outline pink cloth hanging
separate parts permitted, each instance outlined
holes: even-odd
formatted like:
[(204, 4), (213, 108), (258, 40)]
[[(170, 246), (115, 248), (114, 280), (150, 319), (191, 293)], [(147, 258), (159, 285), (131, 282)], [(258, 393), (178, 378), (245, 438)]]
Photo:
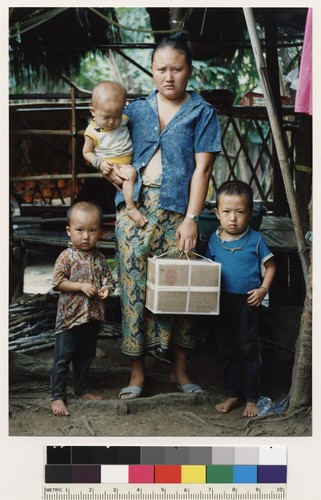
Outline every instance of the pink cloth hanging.
[(295, 101), (295, 112), (309, 114), (307, 115), (312, 115), (312, 8), (308, 9), (305, 29), (304, 40), (302, 53), (299, 74), (299, 78), (297, 91)]

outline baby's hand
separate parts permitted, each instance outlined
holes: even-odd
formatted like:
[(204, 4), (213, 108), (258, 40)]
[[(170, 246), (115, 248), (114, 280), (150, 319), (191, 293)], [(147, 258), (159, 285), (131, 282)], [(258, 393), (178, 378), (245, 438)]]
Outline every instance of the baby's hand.
[(247, 302), (250, 306), (257, 307), (261, 304), (266, 294), (266, 290), (263, 288), (256, 288), (258, 289), (254, 289), (247, 292), (248, 296)]
[(97, 295), (98, 291), (96, 287), (93, 285), (89, 283), (81, 283), (81, 284), (80, 288), (82, 293), (83, 293), (89, 298), (91, 298)]
[(100, 172), (104, 175), (109, 175), (112, 171), (114, 167), (112, 163), (107, 162), (107, 160), (104, 160), (101, 164), (99, 168)]
[(98, 294), (100, 299), (105, 300), (108, 296), (110, 291), (108, 286), (104, 285), (106, 286), (102, 286), (98, 291)]

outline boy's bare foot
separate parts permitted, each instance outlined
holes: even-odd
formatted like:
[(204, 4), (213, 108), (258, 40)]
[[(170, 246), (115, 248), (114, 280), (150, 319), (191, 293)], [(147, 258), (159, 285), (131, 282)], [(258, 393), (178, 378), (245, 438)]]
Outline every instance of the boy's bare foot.
[(51, 402), (52, 411), (55, 416), (70, 416), (70, 413), (63, 400), (55, 400)]
[(148, 219), (138, 210), (136, 206), (130, 207), (127, 206), (126, 208), (126, 212), (128, 215), (138, 226), (143, 227), (148, 221)]
[(251, 402), (247, 402), (245, 409), (243, 413), (243, 416), (246, 417), (253, 417), (257, 416), (257, 408), (256, 403)]
[(101, 400), (103, 399), (102, 396), (90, 393), (85, 393), (79, 396), (78, 397), (82, 399), (91, 400)]
[(241, 405), (240, 400), (238, 397), (230, 397), (223, 401), (223, 402), (216, 405), (215, 404), (215, 408), (218, 412), (222, 413), (226, 413), (235, 408)]

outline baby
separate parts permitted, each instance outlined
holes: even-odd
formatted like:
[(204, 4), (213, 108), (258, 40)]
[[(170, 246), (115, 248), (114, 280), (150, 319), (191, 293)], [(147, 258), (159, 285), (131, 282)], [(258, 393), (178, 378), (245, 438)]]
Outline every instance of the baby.
[(126, 102), (126, 92), (123, 86), (117, 82), (103, 81), (95, 86), (92, 93), (92, 102), (89, 109), (93, 117), (93, 119), (85, 131), (84, 135), (85, 141), (83, 148), (83, 155), (86, 161), (92, 164), (99, 172), (102, 166), (104, 167), (104, 175), (110, 173), (113, 168), (113, 164), (117, 164), (127, 178), (123, 183), (123, 190), (126, 206), (126, 212), (130, 218), (132, 218), (137, 225), (143, 227), (148, 221), (146, 217), (139, 211), (133, 199), (134, 186), (137, 176), (136, 170), (130, 165), (132, 157), (132, 144), (127, 126), (128, 118), (123, 112)]

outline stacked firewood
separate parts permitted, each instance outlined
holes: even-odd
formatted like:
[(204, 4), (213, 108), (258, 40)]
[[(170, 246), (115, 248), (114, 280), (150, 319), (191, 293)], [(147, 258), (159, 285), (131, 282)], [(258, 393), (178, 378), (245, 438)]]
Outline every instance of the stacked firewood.
[[(55, 342), (55, 322), (58, 297), (58, 293), (47, 293), (49, 294), (31, 296), (26, 300), (17, 301), (9, 307), (9, 351), (14, 351), (32, 355), (53, 347)], [(102, 339), (114, 339), (120, 337), (121, 333), (121, 327), (119, 323), (107, 321), (103, 331), (98, 337)]]
[(32, 297), (27, 300), (22, 300), (11, 305), (9, 309), (9, 351), (18, 351), (27, 354), (31, 354), (53, 347), (55, 340), (55, 335), (54, 331), (57, 303), (57, 294), (48, 294)]

